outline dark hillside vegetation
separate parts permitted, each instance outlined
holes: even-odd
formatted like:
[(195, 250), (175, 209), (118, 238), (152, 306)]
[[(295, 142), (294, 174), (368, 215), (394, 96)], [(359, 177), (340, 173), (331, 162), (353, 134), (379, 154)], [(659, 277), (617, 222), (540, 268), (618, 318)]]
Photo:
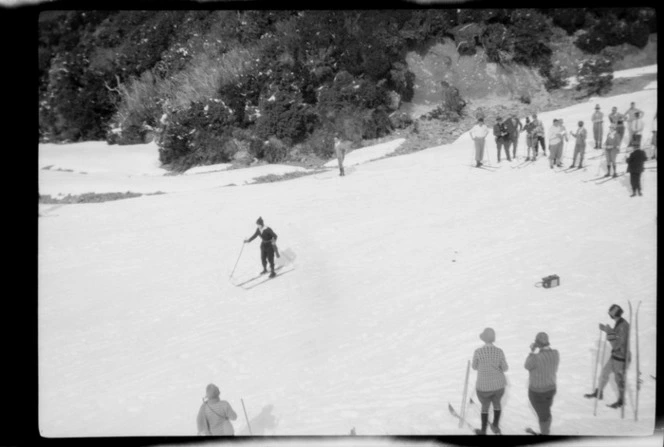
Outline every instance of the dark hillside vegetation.
[[(552, 61), (552, 41), (557, 32), (573, 36), (575, 45), (597, 61), (584, 66), (584, 76), (592, 78), (595, 67), (605, 75), (616, 56), (604, 57), (608, 47), (627, 44), (643, 49), (657, 26), (654, 8), (564, 9), (454, 9), (314, 11), (197, 10), (193, 11), (44, 11), (39, 21), (40, 141), (64, 142), (104, 139), (113, 144), (135, 144), (155, 139), (159, 144), (161, 162), (177, 171), (199, 164), (258, 159), (273, 163), (307, 156), (330, 157), (335, 135), (359, 145), (363, 140), (383, 137), (409, 124), (418, 117), (405, 117), (400, 105), (413, 99), (416, 78), (405, 59), (409, 51), (423, 53), (437, 42), (452, 41), (461, 57), (482, 53), (488, 62), (505, 67), (529, 67), (537, 72), (548, 90), (560, 88), (570, 74)], [(464, 101), (452, 85), (447, 84), (435, 119), (456, 120), (464, 114)], [(598, 93), (604, 92), (607, 86), (592, 83)]]

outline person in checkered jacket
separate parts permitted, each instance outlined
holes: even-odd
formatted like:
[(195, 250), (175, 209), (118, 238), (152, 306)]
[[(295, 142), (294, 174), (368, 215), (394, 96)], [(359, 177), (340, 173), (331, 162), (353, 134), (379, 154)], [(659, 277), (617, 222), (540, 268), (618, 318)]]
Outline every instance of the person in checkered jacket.
[(472, 368), (478, 371), (476, 383), (476, 393), (481, 405), (481, 429), (476, 430), (476, 433), (482, 435), (486, 434), (490, 406), (493, 405), (494, 414), (493, 421), (490, 425), (491, 430), (496, 434), (500, 434), (499, 423), (501, 411), (500, 401), (504, 393), (507, 382), (504, 374), (508, 369), (508, 365), (503, 350), (493, 345), (495, 338), (495, 331), (491, 328), (485, 328), (480, 335), (480, 339), (485, 342), (484, 346), (475, 350), (472, 362)]

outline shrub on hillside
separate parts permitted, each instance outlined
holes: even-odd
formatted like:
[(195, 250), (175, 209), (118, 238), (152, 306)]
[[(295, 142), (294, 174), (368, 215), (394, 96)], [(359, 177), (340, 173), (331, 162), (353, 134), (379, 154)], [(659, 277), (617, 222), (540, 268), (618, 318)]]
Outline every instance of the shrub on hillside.
[(232, 159), (234, 145), (228, 144), (232, 137), (233, 129), (232, 125), (234, 121), (231, 110), (220, 100), (214, 99), (208, 101), (193, 103), (190, 108), (183, 111), (175, 111), (170, 117), (170, 121), (164, 130), (159, 153), (161, 163), (172, 166), (179, 170), (186, 169), (199, 164), (225, 163)]
[(607, 58), (599, 56), (584, 60), (579, 65), (579, 70), (577, 76), (579, 82), (576, 89), (585, 93), (584, 96), (601, 95), (610, 91), (613, 77), (613, 71), (611, 61)]

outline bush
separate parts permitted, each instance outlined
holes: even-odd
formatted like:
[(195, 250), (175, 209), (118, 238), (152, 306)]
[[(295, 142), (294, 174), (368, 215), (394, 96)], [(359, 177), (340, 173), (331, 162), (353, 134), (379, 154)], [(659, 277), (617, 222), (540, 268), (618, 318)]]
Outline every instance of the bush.
[(184, 170), (196, 165), (205, 164), (223, 163), (231, 161), (233, 155), (236, 148), (231, 142), (233, 131), (233, 120), (232, 111), (220, 100), (214, 99), (204, 102), (194, 103), (189, 109), (182, 111), (175, 111), (170, 117), (170, 122), (166, 127), (163, 133), (162, 142), (159, 152), (160, 160), (162, 164), (170, 165), (177, 170)]
[(601, 95), (610, 91), (612, 85), (613, 71), (611, 63), (609, 59), (604, 57), (594, 57), (583, 61), (579, 65), (579, 70), (577, 76), (579, 84), (576, 86), (577, 91), (584, 91), (586, 96), (597, 95)]

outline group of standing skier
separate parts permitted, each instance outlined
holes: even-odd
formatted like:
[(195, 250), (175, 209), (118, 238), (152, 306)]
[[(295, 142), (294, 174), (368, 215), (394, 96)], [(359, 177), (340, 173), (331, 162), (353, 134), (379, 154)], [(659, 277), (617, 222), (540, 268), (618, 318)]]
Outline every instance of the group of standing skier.
[[(477, 435), (485, 435), (488, 427), (496, 434), (501, 434), (499, 423), (502, 409), (501, 402), (507, 383), (505, 372), (509, 371), (504, 351), (495, 345), (496, 335), (493, 328), (488, 327), (478, 336), (485, 344), (473, 352), (472, 369), (477, 370), (476, 393), (481, 405), (480, 415), (482, 428), (476, 430)], [(551, 347), (548, 334), (544, 332), (539, 332), (530, 346), (530, 351), (525, 360), (524, 366), (529, 372), (528, 398), (537, 415), (541, 434), (546, 435), (550, 434), (552, 419), (551, 409), (557, 390), (557, 373), (560, 361), (559, 351)], [(611, 356), (602, 369), (598, 387), (591, 393), (583, 396), (587, 398), (603, 399), (603, 390), (613, 372), (618, 388), (618, 400), (608, 407), (615, 409), (622, 408), (624, 403), (626, 368), (630, 361), (629, 342), (629, 323), (622, 317), (623, 309), (615, 303), (609, 309), (609, 315), (615, 322), (614, 327), (599, 323), (599, 329), (607, 334), (606, 338), (611, 346)], [(489, 413), (493, 406), (493, 418), (489, 423)], [(598, 346), (597, 358), (599, 362), (599, 354), (603, 346)]]
[[(557, 118), (546, 133), (542, 122), (534, 112), (531, 117), (527, 116), (523, 125), (515, 113), (507, 121), (498, 116), (492, 129), (497, 151), (497, 160), (500, 164), (503, 151), (509, 163), (516, 158), (520, 132), (526, 132), (526, 162), (536, 161), (540, 147), (543, 155), (547, 156), (545, 140), (546, 135), (549, 143), (549, 168), (563, 167), (563, 150), (566, 142), (573, 138), (574, 150), (570, 169), (583, 169), (588, 132), (583, 121), (579, 121), (577, 128), (569, 131), (564, 126), (563, 119)], [(627, 148), (633, 150), (626, 159), (631, 179), (632, 196), (641, 195), (640, 176), (649, 157), (641, 147), (643, 137), (644, 123), (643, 112), (632, 102), (629, 109), (623, 114), (618, 113), (617, 107), (612, 107), (612, 112), (608, 115), (609, 127), (606, 139), (603, 144), (604, 115), (598, 104), (591, 118), (595, 150), (604, 148), (607, 167), (606, 177), (618, 177), (616, 160), (627, 131)], [(476, 167), (483, 167), (485, 143), (489, 130), (481, 116), (469, 133), (474, 143), (475, 152), (474, 157)], [(651, 159), (657, 159), (657, 114), (655, 114), (652, 124), (652, 136), (650, 145), (652, 149)]]

